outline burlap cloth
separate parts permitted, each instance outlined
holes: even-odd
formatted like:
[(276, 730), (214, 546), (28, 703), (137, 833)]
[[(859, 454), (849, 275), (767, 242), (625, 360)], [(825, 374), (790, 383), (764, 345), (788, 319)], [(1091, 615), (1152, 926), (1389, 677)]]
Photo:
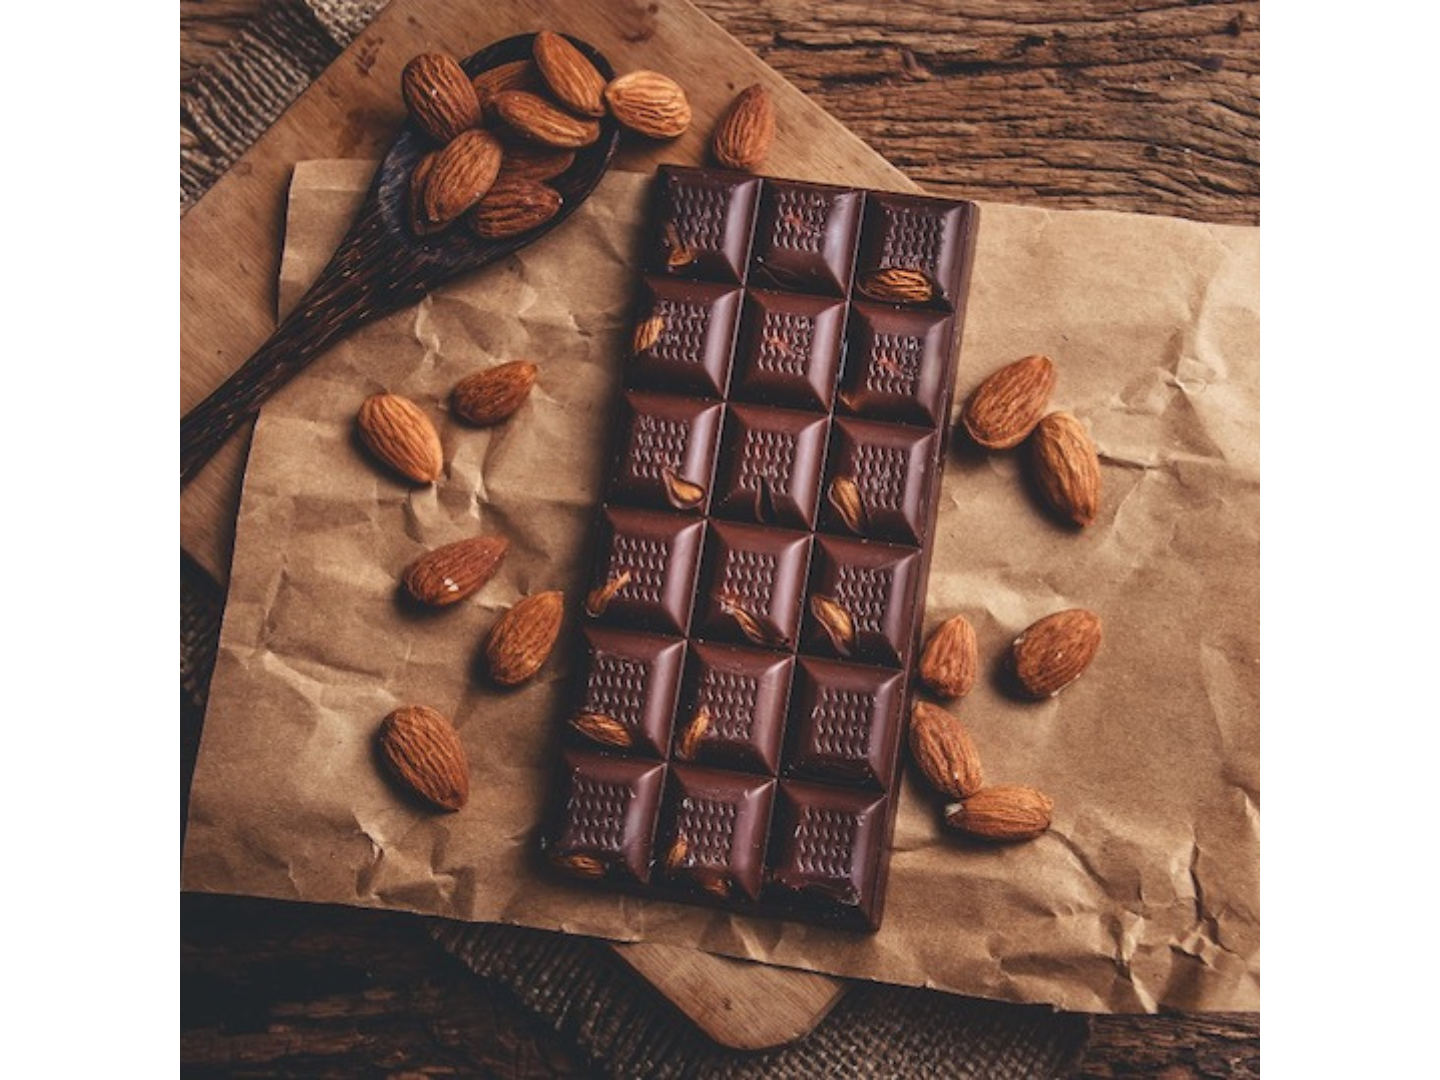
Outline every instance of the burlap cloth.
[[(514, 927), (434, 922), (434, 938), (481, 977), (502, 985), (609, 1075), (620, 1077), (984, 1077), (1002, 1080), (1065, 1076), (1077, 1066), (1088, 1035), (1088, 1019), (1043, 1008), (1000, 1004), (906, 988), (857, 983), (812, 1034), (781, 1050), (744, 1054), (720, 1047), (679, 1016), (656, 991), (617, 960), (610, 948), (589, 940)], [(373, 17), (385, 0), (277, 0), (250, 22), (224, 54), (194, 77), (181, 94), (181, 212), (199, 198)], [(204, 571), (182, 558), (181, 661), (182, 759), (192, 762), (217, 647), (223, 597)]]

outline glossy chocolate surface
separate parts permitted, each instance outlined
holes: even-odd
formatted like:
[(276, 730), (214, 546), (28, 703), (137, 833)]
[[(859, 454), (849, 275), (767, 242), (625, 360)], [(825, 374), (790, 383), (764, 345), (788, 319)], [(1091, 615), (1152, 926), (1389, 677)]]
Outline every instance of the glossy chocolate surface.
[[(976, 224), (971, 204), (669, 166), (658, 172), (588, 578), (573, 688), (565, 707), (560, 776), (541, 844), (552, 866), (573, 877), (651, 897), (707, 904), (735, 912), (869, 931), (880, 924), (906, 723)], [(921, 275), (925, 298), (904, 304), (865, 296), (865, 274), (895, 268)]]

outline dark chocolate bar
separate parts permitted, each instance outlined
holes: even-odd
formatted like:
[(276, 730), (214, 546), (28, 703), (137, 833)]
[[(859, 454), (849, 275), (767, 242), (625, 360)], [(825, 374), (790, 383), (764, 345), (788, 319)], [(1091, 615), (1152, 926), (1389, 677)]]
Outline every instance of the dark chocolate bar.
[(659, 169), (643, 260), (631, 355), (627, 357), (572, 688), (565, 705), (561, 774), (540, 843), (549, 863), (567, 874), (650, 896), (718, 905), (732, 911), (872, 930), (880, 925), (899, 778), (900, 747), (910, 701), (962, 323), (978, 220), (974, 204), (668, 166)]

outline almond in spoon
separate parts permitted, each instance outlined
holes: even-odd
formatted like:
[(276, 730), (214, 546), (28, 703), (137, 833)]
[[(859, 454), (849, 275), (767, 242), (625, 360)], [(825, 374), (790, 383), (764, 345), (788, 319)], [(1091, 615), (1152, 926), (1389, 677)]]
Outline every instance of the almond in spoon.
[(403, 70), (401, 80), (402, 96), (411, 115), (419, 126), (437, 142), (448, 143), (464, 131), (475, 126), (480, 120), (480, 106), (474, 87), (455, 58), (444, 53), (425, 53), (414, 57)]
[(557, 99), (568, 108), (583, 116), (598, 118), (606, 113), (603, 98), (606, 81), (590, 61), (569, 41), (560, 35), (548, 30), (541, 30), (535, 37), (533, 47), (534, 60), (546, 84)]

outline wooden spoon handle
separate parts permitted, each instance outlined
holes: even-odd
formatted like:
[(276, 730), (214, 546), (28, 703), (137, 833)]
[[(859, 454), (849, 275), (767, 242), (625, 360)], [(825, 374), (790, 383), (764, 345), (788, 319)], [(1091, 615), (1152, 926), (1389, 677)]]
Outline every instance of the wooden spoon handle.
[(193, 478), (226, 440), (257, 412), (262, 403), (344, 334), (419, 297), (424, 291), (409, 275), (388, 274), (372, 229), (362, 228), (342, 246), (324, 272), (271, 337), (215, 391), (181, 419), (181, 486)]

